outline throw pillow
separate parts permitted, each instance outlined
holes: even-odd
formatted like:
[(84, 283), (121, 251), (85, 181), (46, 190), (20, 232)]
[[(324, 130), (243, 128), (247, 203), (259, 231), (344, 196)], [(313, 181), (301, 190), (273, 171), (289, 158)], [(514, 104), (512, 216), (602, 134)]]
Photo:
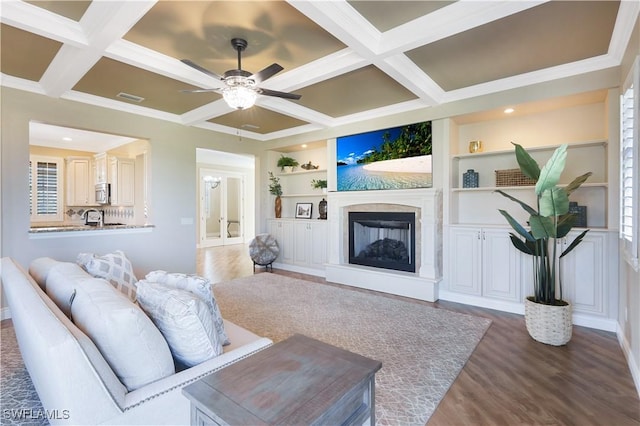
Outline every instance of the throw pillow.
[(215, 325), (217, 331), (224, 346), (230, 344), (230, 342), (224, 328), (224, 322), (219, 308), (215, 299), (210, 281), (204, 277), (180, 273), (168, 273), (165, 271), (157, 270), (148, 273), (145, 278), (148, 281), (160, 283), (170, 287), (186, 290), (202, 298), (210, 309)]
[(115, 252), (99, 256), (92, 253), (80, 253), (77, 258), (77, 263), (83, 267), (87, 272), (95, 277), (103, 278), (107, 280), (117, 289), (127, 296), (130, 300), (135, 301), (136, 295), (136, 290), (135, 283), (138, 281), (134, 274), (131, 262), (129, 260), (121, 250), (116, 250)]
[(77, 327), (91, 339), (123, 385), (130, 391), (175, 373), (175, 367), (168, 344), (158, 329), (140, 307), (136, 305), (106, 281), (95, 279), (96, 283), (89, 286), (77, 286), (75, 296), (71, 305), (73, 320)]
[(141, 307), (149, 316), (164, 336), (177, 363), (189, 367), (196, 365), (223, 353), (222, 343), (215, 328), (209, 307), (200, 297), (188, 291), (175, 288), (169, 288), (163, 284), (142, 280), (137, 283), (137, 300)]

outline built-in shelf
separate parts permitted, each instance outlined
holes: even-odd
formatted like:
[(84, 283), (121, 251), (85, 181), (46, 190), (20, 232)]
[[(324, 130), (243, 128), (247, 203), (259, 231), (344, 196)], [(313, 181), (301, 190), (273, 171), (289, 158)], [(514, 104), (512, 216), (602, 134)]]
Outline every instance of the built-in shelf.
[[(515, 148), (513, 149), (482, 152), (474, 153), (465, 153), (452, 155), (452, 159), (460, 159), (474, 157), (487, 157), (508, 154), (515, 155)], [(568, 148), (584, 148), (594, 146), (607, 146), (607, 140), (597, 140), (572, 143), (568, 144)], [(534, 152), (554, 150), (561, 145), (548, 145), (546, 146), (528, 147), (524, 147), (528, 153)]]
[(312, 197), (325, 197), (328, 195), (324, 193), (299, 193), (297, 194), (284, 194), (280, 197), (285, 198), (293, 198)]
[[(451, 191), (454, 192), (491, 192), (497, 190), (509, 191), (516, 190), (533, 190), (536, 186), (503, 186), (499, 187), (488, 187), (466, 188), (452, 188)], [(608, 188), (608, 183), (583, 183), (580, 188)], [(565, 184), (560, 184), (557, 186), (562, 187), (568, 186)]]
[(304, 170), (299, 170), (290, 172), (288, 173), (282, 172), (278, 173), (278, 176), (284, 176), (297, 175), (304, 174), (321, 173), (325, 173), (328, 171), (325, 169), (320, 169), (306, 170), (302, 169)]

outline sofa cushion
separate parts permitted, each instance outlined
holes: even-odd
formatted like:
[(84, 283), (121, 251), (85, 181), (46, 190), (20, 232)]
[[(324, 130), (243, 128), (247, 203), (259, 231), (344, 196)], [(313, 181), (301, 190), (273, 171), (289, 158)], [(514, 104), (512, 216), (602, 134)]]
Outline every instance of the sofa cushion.
[(163, 336), (145, 313), (125, 296), (116, 290), (106, 281), (100, 280), (90, 286), (78, 286), (71, 308), (73, 319), (77, 327), (90, 337), (121, 382), (130, 391), (175, 373), (175, 369), (170, 350)]
[(29, 266), (29, 275), (34, 279), (41, 289), (45, 290), (46, 286), (46, 280), (50, 271), (53, 267), (60, 262), (49, 257), (41, 257), (33, 260)]
[(74, 263), (66, 262), (58, 262), (50, 268), (46, 276), (46, 283), (45, 288), (47, 294), (51, 299), (61, 310), (67, 317), (71, 317), (71, 300), (75, 290), (77, 287), (90, 285), (96, 280), (104, 282), (104, 280), (93, 277), (85, 272), (81, 267)]
[(148, 273), (145, 278), (148, 281), (160, 283), (170, 287), (186, 290), (202, 298), (209, 308), (219, 336), (224, 345), (228, 345), (230, 342), (228, 337), (224, 328), (224, 322), (219, 308), (215, 299), (210, 281), (203, 277), (195, 275), (179, 273), (168, 273), (165, 271), (157, 270)]
[(117, 289), (127, 296), (130, 300), (135, 301), (135, 295), (136, 289), (135, 284), (137, 280), (133, 271), (132, 264), (121, 249), (101, 256), (91, 253), (80, 253), (77, 258), (77, 263), (83, 267), (88, 273), (94, 276), (106, 279)]
[(210, 310), (202, 298), (188, 291), (175, 288), (169, 288), (162, 284), (142, 280), (137, 283), (137, 300), (143, 310), (147, 313), (164, 336), (175, 359), (182, 366), (191, 367), (223, 353), (222, 342), (216, 330)]

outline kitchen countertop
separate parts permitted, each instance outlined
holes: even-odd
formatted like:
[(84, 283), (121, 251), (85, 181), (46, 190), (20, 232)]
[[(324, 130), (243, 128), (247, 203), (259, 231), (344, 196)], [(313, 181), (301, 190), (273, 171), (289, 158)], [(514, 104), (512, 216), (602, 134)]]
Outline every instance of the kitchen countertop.
[(97, 234), (98, 233), (112, 233), (110, 231), (125, 231), (150, 230), (155, 226), (150, 224), (138, 225), (114, 223), (115, 224), (105, 224), (104, 226), (78, 225), (54, 225), (32, 226), (29, 230), (29, 234), (33, 235), (52, 234), (54, 235), (62, 233), (67, 234), (74, 234), (79, 233), (82, 235), (89, 233)]

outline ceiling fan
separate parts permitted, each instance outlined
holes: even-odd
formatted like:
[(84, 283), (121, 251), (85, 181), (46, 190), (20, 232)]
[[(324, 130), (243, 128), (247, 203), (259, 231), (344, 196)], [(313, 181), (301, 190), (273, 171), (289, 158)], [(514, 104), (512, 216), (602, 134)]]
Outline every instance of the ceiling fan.
[(208, 70), (187, 59), (180, 60), (187, 65), (205, 74), (224, 82), (225, 87), (221, 88), (209, 89), (183, 90), (186, 92), (192, 93), (211, 92), (220, 92), (229, 106), (235, 109), (241, 110), (253, 106), (258, 94), (296, 100), (300, 99), (302, 95), (271, 90), (258, 87), (260, 83), (270, 78), (283, 69), (279, 64), (275, 63), (254, 74), (242, 69), (241, 64), (241, 52), (245, 50), (248, 44), (246, 40), (239, 38), (234, 38), (230, 41), (232, 46), (237, 52), (237, 61), (238, 65), (237, 69), (229, 70), (222, 76)]

